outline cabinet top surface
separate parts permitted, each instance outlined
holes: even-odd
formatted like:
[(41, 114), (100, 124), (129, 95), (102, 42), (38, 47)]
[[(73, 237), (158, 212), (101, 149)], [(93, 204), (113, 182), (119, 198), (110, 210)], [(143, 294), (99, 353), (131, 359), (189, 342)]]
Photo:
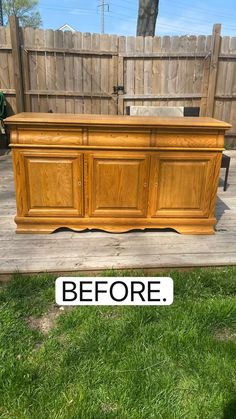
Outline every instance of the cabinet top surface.
[(128, 116), (106, 115), (90, 115), (49, 113), (48, 113), (20, 113), (7, 118), (3, 121), (8, 125), (25, 125), (44, 124), (45, 128), (48, 125), (59, 125), (88, 126), (92, 125), (101, 126), (124, 126), (155, 127), (169, 127), (173, 128), (188, 127), (197, 127), (223, 129), (228, 129), (232, 126), (225, 122), (207, 117), (166, 117)]

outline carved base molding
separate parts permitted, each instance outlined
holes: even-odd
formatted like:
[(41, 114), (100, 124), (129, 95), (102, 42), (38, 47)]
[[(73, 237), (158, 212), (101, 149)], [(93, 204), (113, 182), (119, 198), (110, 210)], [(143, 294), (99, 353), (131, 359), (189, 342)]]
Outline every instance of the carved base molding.
[(16, 233), (51, 233), (61, 228), (66, 228), (77, 231), (97, 229), (112, 233), (121, 233), (139, 229), (139, 230), (152, 229), (172, 229), (182, 234), (214, 234), (214, 227), (216, 220), (214, 219), (199, 220), (193, 219), (184, 220), (178, 219), (172, 219), (168, 220), (164, 219), (134, 219), (136, 218), (128, 219), (108, 219), (104, 218), (94, 219), (79, 219), (71, 218), (65, 219), (50, 218), (16, 217), (15, 221), (17, 225)]

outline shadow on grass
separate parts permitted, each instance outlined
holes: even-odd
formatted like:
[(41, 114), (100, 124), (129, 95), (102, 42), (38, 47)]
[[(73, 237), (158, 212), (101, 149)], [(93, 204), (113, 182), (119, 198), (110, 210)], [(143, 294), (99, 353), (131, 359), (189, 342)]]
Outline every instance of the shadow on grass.
[(231, 419), (236, 418), (236, 399), (231, 399), (229, 403), (227, 403), (224, 409), (222, 419)]

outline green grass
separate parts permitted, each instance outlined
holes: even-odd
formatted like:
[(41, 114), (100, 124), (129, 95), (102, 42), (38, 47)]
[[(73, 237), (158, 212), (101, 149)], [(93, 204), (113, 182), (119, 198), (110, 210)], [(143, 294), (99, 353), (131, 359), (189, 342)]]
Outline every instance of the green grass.
[[(45, 274), (32, 277), (15, 275), (12, 281), (0, 289), (0, 417), (10, 419), (102, 419), (106, 418), (133, 419), (145, 418), (232, 419), (236, 418), (236, 268), (223, 268), (171, 273), (175, 286), (175, 297), (173, 305), (168, 307), (77, 307), (62, 313), (47, 336), (39, 330), (30, 328), (27, 322), (28, 317), (40, 317), (49, 311), (54, 303), (54, 276)], [(140, 272), (123, 272), (109, 271), (103, 275), (140, 275)]]

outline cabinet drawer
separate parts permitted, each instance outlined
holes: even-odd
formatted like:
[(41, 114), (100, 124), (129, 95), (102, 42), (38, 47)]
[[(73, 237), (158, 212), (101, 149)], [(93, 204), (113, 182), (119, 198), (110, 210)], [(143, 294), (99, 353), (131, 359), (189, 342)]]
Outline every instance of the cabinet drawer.
[(116, 146), (121, 147), (146, 147), (150, 146), (151, 132), (146, 130), (136, 129), (130, 129), (128, 130), (121, 127), (115, 128), (109, 130), (99, 129), (93, 130), (91, 127), (88, 132), (88, 143), (90, 146), (94, 146), (98, 147), (103, 146), (112, 147)]

